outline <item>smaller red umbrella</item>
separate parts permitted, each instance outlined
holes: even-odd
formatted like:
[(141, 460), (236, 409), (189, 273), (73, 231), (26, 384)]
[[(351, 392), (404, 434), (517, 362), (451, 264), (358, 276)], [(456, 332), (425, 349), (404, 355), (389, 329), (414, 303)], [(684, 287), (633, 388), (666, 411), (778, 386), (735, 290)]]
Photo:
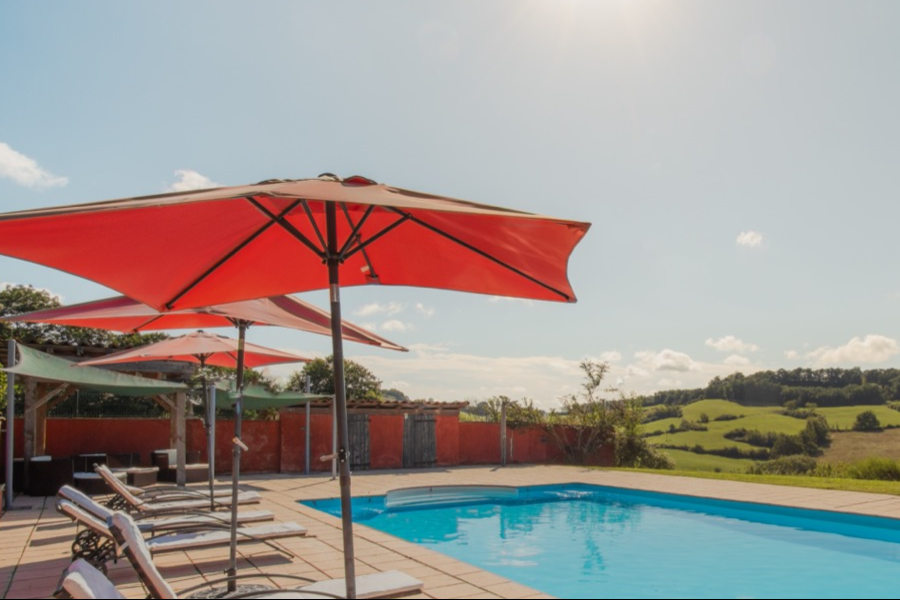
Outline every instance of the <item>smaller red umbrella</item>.
[[(279, 326), (328, 336), (332, 336), (331, 315), (318, 307), (292, 296), (278, 296), (168, 312), (162, 312), (125, 296), (111, 298), (42, 310), (0, 319), (9, 322), (30, 322), (83, 327), (124, 332), (157, 331), (177, 329), (200, 329), (235, 326), (239, 321), (251, 325)], [(406, 351), (402, 346), (379, 336), (344, 319), (341, 325), (343, 338), (347, 340), (391, 350)]]
[[(199, 331), (197, 332), (108, 355), (98, 359), (78, 363), (77, 366), (98, 366), (164, 360), (195, 363), (204, 366), (208, 365), (234, 368), (238, 369), (238, 391), (242, 389), (242, 375), (244, 367), (256, 367), (274, 364), (297, 362), (307, 362), (311, 360), (295, 354), (247, 343), (242, 338), (238, 340)], [(237, 503), (233, 501), (232, 512), (232, 555), (236, 541), (237, 521), (236, 517)], [(236, 431), (235, 441), (239, 443), (241, 412), (238, 404), (235, 411)], [(214, 505), (212, 474), (210, 474), (210, 495), (211, 509)], [(233, 479), (233, 496), (236, 496), (238, 481), (236, 475)], [(243, 337), (243, 325), (240, 330)]]
[[(96, 359), (77, 363), (77, 366), (95, 366), (163, 360), (195, 363), (207, 366), (238, 368), (239, 340), (199, 331), (186, 335), (115, 353)], [(297, 362), (309, 362), (310, 359), (291, 353), (244, 342), (244, 368), (254, 368), (274, 364)]]

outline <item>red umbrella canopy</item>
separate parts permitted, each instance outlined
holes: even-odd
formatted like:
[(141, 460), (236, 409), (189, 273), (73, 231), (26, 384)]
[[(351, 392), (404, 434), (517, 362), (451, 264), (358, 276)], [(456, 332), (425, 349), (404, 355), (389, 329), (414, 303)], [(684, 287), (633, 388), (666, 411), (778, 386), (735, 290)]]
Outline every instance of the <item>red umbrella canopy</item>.
[[(237, 368), (238, 354), (238, 340), (199, 331), (193, 333), (108, 355), (101, 358), (78, 363), (78, 366), (96, 366), (116, 364), (165, 360), (184, 362), (201, 363), (202, 356), (206, 365), (233, 368)], [(309, 359), (288, 352), (267, 348), (245, 342), (244, 355), (245, 367), (252, 368), (275, 364), (298, 362), (309, 362)]]
[[(330, 313), (292, 296), (282, 296), (169, 312), (160, 312), (149, 306), (123, 296), (112, 298), (74, 305), (48, 309), (1, 319), (10, 322), (32, 322), (83, 327), (124, 332), (155, 331), (178, 329), (226, 327), (234, 326), (235, 321), (244, 321), (253, 325), (265, 325), (285, 327), (323, 335), (331, 335)], [(347, 321), (342, 321), (343, 339), (392, 350), (408, 351), (401, 346)]]
[[(343, 181), (330, 175), (315, 179), (265, 182), (255, 185), (152, 196), (20, 212), (0, 215), (0, 253), (53, 267), (100, 283), (160, 310), (172, 310), (328, 288), (328, 272), (322, 265), (329, 255), (341, 259), (341, 286), (372, 284), (417, 286), (569, 303), (577, 300), (566, 275), (569, 256), (590, 227), (586, 224), (394, 188), (358, 176)], [(336, 228), (337, 248), (328, 251), (326, 213), (329, 203), (337, 206), (337, 218), (329, 224)]]

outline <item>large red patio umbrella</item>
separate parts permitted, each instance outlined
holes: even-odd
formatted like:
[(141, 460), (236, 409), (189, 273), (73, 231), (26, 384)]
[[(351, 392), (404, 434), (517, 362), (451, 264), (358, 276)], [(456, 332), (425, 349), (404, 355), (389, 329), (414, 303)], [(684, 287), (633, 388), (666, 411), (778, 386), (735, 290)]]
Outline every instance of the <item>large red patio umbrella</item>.
[(394, 188), (358, 176), (344, 180), (326, 174), (314, 180), (270, 180), (255, 185), (152, 196), (0, 214), (0, 250), (3, 254), (46, 265), (96, 281), (160, 310), (172, 310), (317, 289), (330, 289), (344, 543), (348, 599), (355, 597), (350, 475), (346, 451), (348, 434), (343, 368), (340, 287), (370, 284), (416, 286), (549, 301), (575, 302), (575, 296), (567, 277), (568, 258), (591, 225)]

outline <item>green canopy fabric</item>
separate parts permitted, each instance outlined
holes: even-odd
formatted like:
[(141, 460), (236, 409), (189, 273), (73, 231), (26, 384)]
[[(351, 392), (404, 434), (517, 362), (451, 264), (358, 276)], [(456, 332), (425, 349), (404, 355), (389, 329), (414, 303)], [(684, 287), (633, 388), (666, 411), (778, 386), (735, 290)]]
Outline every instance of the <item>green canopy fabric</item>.
[(16, 366), (1, 370), (25, 377), (70, 384), (77, 388), (109, 393), (125, 396), (140, 397), (169, 394), (175, 392), (186, 392), (190, 389), (184, 384), (175, 382), (151, 379), (92, 367), (76, 367), (74, 362), (47, 354), (18, 344), (19, 359)]
[[(243, 402), (243, 410), (263, 410), (271, 408), (280, 408), (300, 405), (319, 400), (327, 400), (332, 396), (308, 394), (300, 392), (291, 392), (273, 393), (260, 386), (248, 386), (244, 389)], [(216, 398), (216, 408), (221, 409), (231, 409), (237, 397), (236, 392), (225, 384), (219, 383), (217, 387)]]

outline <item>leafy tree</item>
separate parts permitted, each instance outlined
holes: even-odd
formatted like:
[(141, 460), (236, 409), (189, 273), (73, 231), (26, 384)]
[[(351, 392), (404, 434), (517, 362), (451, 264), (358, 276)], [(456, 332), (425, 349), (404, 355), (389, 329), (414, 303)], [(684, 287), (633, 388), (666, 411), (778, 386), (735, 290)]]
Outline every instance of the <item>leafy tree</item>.
[(882, 429), (880, 422), (876, 414), (873, 411), (869, 410), (858, 414), (855, 423), (853, 427), (854, 431), (870, 432), (881, 431)]
[[(0, 322), (0, 342), (4, 343), (11, 338), (26, 344), (51, 345), (74, 345), (98, 347), (129, 348), (165, 338), (165, 334), (120, 334), (96, 329), (32, 323), (12, 323)], [(0, 289), (0, 316), (12, 316), (61, 306), (59, 297), (46, 290), (38, 289), (30, 285), (7, 285)]]
[(775, 459), (788, 456), (801, 455), (805, 455), (807, 450), (800, 436), (791, 436), (783, 434), (778, 434), (771, 451), (771, 457)]
[[(8, 340), (13, 339), (26, 344), (41, 345), (78, 346), (120, 348), (129, 348), (164, 339), (165, 334), (131, 334), (125, 335), (96, 329), (32, 323), (14, 323), (0, 322), (0, 343), (5, 348)], [(12, 316), (61, 306), (60, 299), (50, 291), (36, 288), (30, 285), (19, 285), (7, 284), (0, 288), (0, 316)], [(6, 376), (3, 372), (0, 381), (0, 408), (6, 408)]]
[[(319, 358), (307, 363), (301, 371), (294, 372), (291, 376), (288, 385), (288, 389), (302, 391), (306, 389), (306, 380), (308, 376), (311, 381), (311, 391), (317, 394), (334, 395), (334, 384), (333, 357), (329, 356), (325, 359)], [(369, 369), (354, 361), (345, 358), (344, 362), (345, 380), (347, 398), (353, 400), (380, 400), (382, 396), (381, 381)]]
[(609, 363), (602, 363), (586, 360), (579, 365), (585, 376), (581, 393), (572, 394), (561, 399), (561, 409), (552, 411), (546, 420), (547, 430), (551, 438), (564, 453), (570, 461), (576, 464), (583, 464), (606, 444), (612, 441), (615, 429), (612, 413), (607, 402), (600, 397), (600, 386), (610, 367)]

